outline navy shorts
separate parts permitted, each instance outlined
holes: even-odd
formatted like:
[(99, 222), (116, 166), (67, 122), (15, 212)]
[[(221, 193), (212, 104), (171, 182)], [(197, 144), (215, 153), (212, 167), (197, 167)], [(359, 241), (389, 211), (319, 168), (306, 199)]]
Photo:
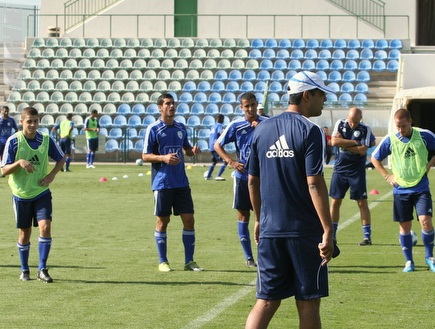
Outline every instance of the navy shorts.
[(191, 191), (190, 187), (185, 187), (183, 188), (166, 189), (158, 190), (154, 191), (154, 202), (155, 206), (154, 213), (155, 216), (163, 217), (170, 216), (173, 210), (174, 215), (187, 214), (194, 214), (194, 208), (193, 201), (191, 195)]
[(238, 178), (234, 178), (234, 195), (233, 208), (239, 210), (253, 210), (249, 195), (248, 182), (247, 180), (243, 180)]
[(88, 151), (89, 151), (93, 152), (98, 151), (98, 138), (92, 138), (87, 140), (87, 145)]
[(24, 229), (32, 226), (37, 227), (40, 220), (52, 220), (52, 198), (51, 191), (38, 198), (31, 201), (27, 201), (19, 200), (13, 197), (13, 203), (14, 211), (16, 219), (16, 227)]
[(413, 212), (415, 207), (417, 217), (423, 215), (432, 216), (432, 201), (430, 192), (422, 192), (424, 193), (400, 194), (394, 194), (393, 216), (393, 221), (400, 222), (405, 222), (413, 220)]
[(367, 195), (366, 176), (365, 167), (362, 167), (362, 170), (351, 174), (347, 173), (335, 173), (334, 171), (331, 179), (329, 195), (335, 199), (343, 199), (348, 189), (350, 189), (350, 199), (355, 200), (367, 199)]
[(322, 260), (319, 253), (318, 245), (322, 240), (322, 236), (317, 237), (289, 238), (260, 238), (258, 249), (258, 259), (257, 298), (268, 300), (280, 300), (294, 296), (299, 300), (315, 299), (328, 296), (329, 295), (328, 280), (328, 270), (327, 266), (321, 266)]
[(71, 139), (69, 138), (61, 138), (59, 142), (59, 145), (64, 154), (71, 154)]

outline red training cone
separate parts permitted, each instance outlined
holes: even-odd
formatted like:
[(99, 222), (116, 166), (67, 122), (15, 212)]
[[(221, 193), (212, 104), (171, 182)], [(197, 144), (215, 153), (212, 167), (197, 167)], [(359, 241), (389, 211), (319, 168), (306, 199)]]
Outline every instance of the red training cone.
[(375, 189), (374, 189), (369, 193), (372, 194), (379, 194), (379, 191)]

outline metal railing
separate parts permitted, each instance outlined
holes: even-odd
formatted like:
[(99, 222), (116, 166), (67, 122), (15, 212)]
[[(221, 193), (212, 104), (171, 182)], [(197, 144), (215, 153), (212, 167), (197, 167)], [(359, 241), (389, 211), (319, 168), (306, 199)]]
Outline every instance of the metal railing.
[(385, 3), (380, 0), (327, 0), (330, 2), (335, 4), (339, 6), (348, 12), (359, 17), (373, 26), (381, 30), (381, 31), (385, 31)]
[[(351, 38), (361, 38), (362, 31), (366, 28), (367, 21), (372, 20), (384, 21), (384, 29), (379, 37), (393, 38), (387, 34), (394, 35), (394, 38), (410, 39), (410, 19), (408, 15), (277, 15), (257, 14), (259, 15), (227, 14), (197, 14), (196, 16), (202, 21), (202, 25), (207, 27), (206, 34), (221, 38), (228, 37), (226, 33), (231, 33), (232, 37), (245, 38), (257, 37), (257, 33), (264, 33), (264, 27), (259, 30), (258, 19), (271, 21), (269, 37), (279, 38), (290, 37), (299, 37), (303, 38), (314, 37), (312, 28), (308, 30), (305, 26), (311, 26), (315, 22), (317, 31), (326, 37), (335, 38), (343, 33), (342, 27), (336, 28), (338, 21), (352, 18), (354, 23), (348, 24), (347, 34), (355, 34)], [(63, 27), (64, 34), (70, 32), (67, 27), (70, 21), (83, 21), (92, 19), (93, 27), (87, 27), (87, 24), (79, 24), (74, 30), (74, 35), (84, 37), (95, 37), (95, 26), (104, 33), (104, 37), (115, 37), (120, 19), (125, 19), (130, 28), (127, 37), (149, 37), (150, 33), (155, 37), (174, 37), (174, 22), (176, 17), (187, 16), (191, 18), (192, 14), (81, 14), (65, 15), (58, 14), (44, 15), (37, 15), (40, 19), (45, 18), (54, 26)], [(234, 22), (236, 19), (238, 23), (237, 36), (233, 36), (234, 30), (228, 31), (228, 22)], [(35, 15), (28, 15), (29, 26), (35, 19)], [(200, 25), (198, 25), (198, 37), (202, 34)], [(292, 29), (289, 30), (289, 22), (292, 22)], [(209, 20), (214, 24), (205, 24)], [(398, 25), (402, 30), (397, 30)]]
[[(64, 11), (65, 23), (64, 25), (65, 31), (85, 21), (88, 17), (92, 16), (113, 4), (121, 0), (70, 0), (64, 3)], [(79, 15), (76, 13), (83, 13)]]

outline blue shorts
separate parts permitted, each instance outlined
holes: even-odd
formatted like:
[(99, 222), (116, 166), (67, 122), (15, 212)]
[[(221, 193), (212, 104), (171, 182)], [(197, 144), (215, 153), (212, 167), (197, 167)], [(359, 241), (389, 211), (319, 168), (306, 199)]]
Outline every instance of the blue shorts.
[(430, 192), (421, 192), (423, 193), (401, 194), (394, 194), (393, 217), (393, 221), (400, 222), (405, 222), (413, 220), (413, 213), (414, 207), (416, 211), (417, 217), (423, 215), (432, 216), (432, 201)]
[(348, 189), (350, 189), (350, 199), (355, 200), (367, 199), (367, 195), (366, 176), (365, 167), (362, 167), (362, 170), (351, 174), (347, 173), (337, 173), (333, 172), (330, 185), (330, 189), (329, 194), (331, 198), (338, 199), (343, 199)]
[(176, 216), (183, 214), (194, 214), (194, 208), (193, 201), (191, 195), (191, 191), (190, 187), (185, 187), (183, 188), (166, 189), (158, 190), (154, 191), (154, 202), (155, 206), (154, 213), (155, 216), (164, 217), (172, 215), (172, 210)]
[(71, 154), (71, 139), (69, 138), (61, 138), (59, 142), (59, 145), (64, 154)]
[(221, 157), (220, 157), (216, 151), (211, 151), (212, 159), (211, 158), (212, 163), (216, 164), (217, 163), (222, 161)]
[(98, 151), (98, 142), (99, 144), (98, 138), (92, 138), (87, 140), (87, 145), (88, 151), (94, 152)]
[(249, 195), (248, 182), (247, 180), (243, 180), (239, 178), (234, 178), (234, 195), (233, 208), (239, 210), (253, 210)]
[(17, 198), (13, 197), (13, 203), (14, 211), (16, 219), (16, 227), (21, 229), (30, 228), (33, 223), (34, 228), (38, 226), (38, 221), (43, 220), (52, 220), (52, 196), (50, 192), (36, 199), (29, 201), (18, 200)]
[(260, 238), (258, 249), (258, 259), (257, 298), (268, 300), (280, 300), (294, 296), (299, 300), (304, 300), (321, 298), (329, 295), (328, 280), (328, 270), (327, 266), (321, 266), (322, 259), (319, 254), (318, 243), (322, 242), (322, 236), (316, 237), (290, 238)]

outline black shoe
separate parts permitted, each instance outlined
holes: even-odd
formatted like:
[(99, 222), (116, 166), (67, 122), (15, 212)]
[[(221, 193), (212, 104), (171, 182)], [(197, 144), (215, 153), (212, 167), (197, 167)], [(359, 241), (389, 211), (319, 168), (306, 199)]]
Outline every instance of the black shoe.
[(21, 272), (20, 279), (22, 281), (28, 281), (32, 280), (30, 278), (30, 271), (28, 270), (24, 270)]
[(340, 255), (340, 251), (341, 252), (337, 244), (337, 242), (334, 238), (333, 241), (334, 248), (332, 258), (335, 258)]
[(53, 280), (48, 273), (48, 269), (42, 269), (38, 271), (37, 278), (40, 281), (42, 281), (46, 283), (52, 283), (53, 281)]
[(257, 267), (257, 265), (254, 260), (253, 258), (248, 258), (246, 262), (246, 265), (249, 267)]
[(359, 243), (360, 246), (365, 246), (372, 245), (372, 243), (371, 239), (369, 239), (365, 238), (362, 242)]

